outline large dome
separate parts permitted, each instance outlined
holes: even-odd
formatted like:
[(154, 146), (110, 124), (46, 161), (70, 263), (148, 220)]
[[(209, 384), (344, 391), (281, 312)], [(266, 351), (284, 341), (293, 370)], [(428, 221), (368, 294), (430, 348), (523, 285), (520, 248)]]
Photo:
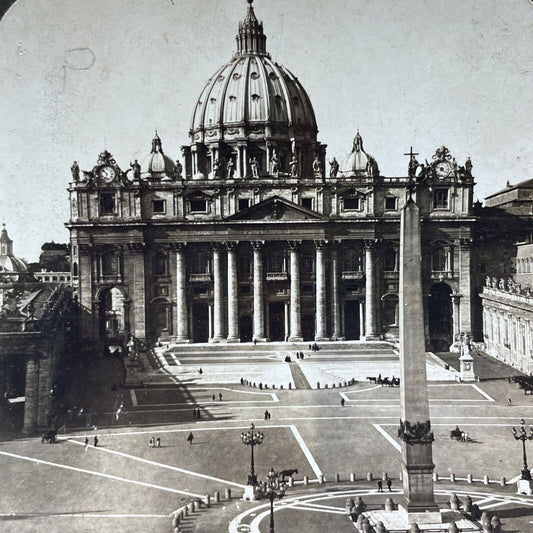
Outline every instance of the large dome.
[[(274, 62), (266, 51), (266, 38), (263, 32), (262, 23), (257, 20), (250, 2), (246, 18), (240, 23), (237, 38), (238, 49), (232, 60), (220, 68), (206, 84), (194, 109), (191, 126), (191, 136), (198, 132), (207, 131), (207, 141), (209, 137), (209, 130), (220, 130), (221, 126), (249, 125), (251, 128), (268, 124), (279, 129), (280, 126), (293, 127), (301, 133), (305, 131), (316, 136), (317, 128), (314, 111), (307, 93), (296, 77), (286, 68)], [(198, 135), (194, 140), (200, 140)]]
[(379, 173), (379, 169), (375, 159), (363, 149), (363, 140), (358, 130), (354, 139), (352, 151), (344, 158), (340, 166), (341, 173), (347, 176), (362, 174), (372, 176), (377, 176)]
[(0, 282), (13, 281), (17, 281), (21, 275), (28, 275), (28, 268), (25, 261), (13, 255), (13, 241), (10, 239), (4, 226), (0, 235)]

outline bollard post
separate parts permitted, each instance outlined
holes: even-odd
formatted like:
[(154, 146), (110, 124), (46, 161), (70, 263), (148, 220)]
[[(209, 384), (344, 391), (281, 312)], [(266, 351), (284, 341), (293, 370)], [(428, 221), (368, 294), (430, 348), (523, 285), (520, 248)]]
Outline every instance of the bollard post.
[(469, 484), (473, 483), (473, 478), (472, 474), (468, 474), (467, 477), (467, 483), (469, 483)]
[(483, 479), (483, 483), (486, 485), (490, 484), (489, 483), (489, 477), (488, 475), (484, 475)]
[(304, 476), (303, 480), (303, 484), (306, 485), (310, 484), (309, 483), (309, 479), (308, 476)]
[(289, 389), (293, 388), (292, 387), (292, 385), (289, 381), (288, 388)]
[(183, 515), (184, 517), (188, 516), (189, 512), (189, 508), (188, 506), (184, 506), (183, 511)]
[(280, 389), (283, 389), (284, 388), (283, 385), (280, 385)]
[(180, 533), (180, 531), (181, 531), (179, 527), (175, 527), (174, 529), (174, 533)]
[(334, 382), (332, 385), (332, 388), (335, 388), (336, 386), (336, 385)]
[(355, 473), (351, 472), (353, 473), (350, 473), (350, 478), (349, 476), (350, 482), (355, 482), (356, 478)]
[(321, 474), (318, 476), (318, 480), (319, 484), (323, 484), (324, 482), (324, 476), (325, 475)]
[(452, 473), (450, 475), (450, 482), (454, 483), (455, 481), (455, 475), (456, 474)]
[(372, 472), (368, 472), (366, 477), (367, 481), (372, 481), (373, 479), (373, 477)]
[(211, 504), (211, 496), (209, 495), (207, 495), (203, 498), (205, 498), (205, 503), (208, 508), (210, 508)]
[(501, 486), (504, 487), (506, 486), (506, 477), (504, 476), (502, 476), (500, 482)]
[(324, 388), (327, 389), (328, 388), (328, 384), (325, 384)]
[(229, 488), (225, 490), (225, 499), (227, 500), (231, 500), (232, 496), (231, 492), (231, 488), (230, 490)]
[(289, 479), (289, 487), (293, 487), (294, 485), (294, 480), (293, 476), (290, 476)]
[(198, 504), (196, 500), (192, 502), (192, 509), (191, 509), (193, 513), (198, 510)]
[(385, 481), (386, 481), (388, 477), (388, 473), (384, 472), (382, 474), (382, 480)]
[(433, 474), (433, 480), (434, 482), (438, 482), (438, 477), (439, 479), (438, 473), (434, 471)]
[(172, 525), (175, 527), (179, 526), (180, 522), (180, 518), (178, 514), (175, 514), (172, 520)]
[(340, 476), (337, 472), (335, 475), (335, 482), (340, 482)]
[(320, 382), (317, 382), (317, 389), (320, 389)]
[(220, 501), (220, 492), (218, 491), (216, 491), (214, 495), (214, 499), (215, 503), (219, 503)]

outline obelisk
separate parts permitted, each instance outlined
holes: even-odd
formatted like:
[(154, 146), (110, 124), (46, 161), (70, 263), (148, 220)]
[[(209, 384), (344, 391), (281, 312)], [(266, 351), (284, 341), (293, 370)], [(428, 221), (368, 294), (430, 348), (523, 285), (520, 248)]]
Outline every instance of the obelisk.
[(399, 294), (400, 314), (401, 414), (400, 427), (398, 434), (401, 440), (404, 498), (399, 508), (401, 515), (407, 515), (408, 523), (441, 523), (439, 508), (434, 501), (433, 480), (432, 443), (434, 439), (430, 421), (428, 400), (424, 329), (421, 242), (421, 226), (419, 209), (412, 197), (415, 182), (411, 179), (408, 185), (406, 204), (401, 211), (400, 252), (400, 281)]

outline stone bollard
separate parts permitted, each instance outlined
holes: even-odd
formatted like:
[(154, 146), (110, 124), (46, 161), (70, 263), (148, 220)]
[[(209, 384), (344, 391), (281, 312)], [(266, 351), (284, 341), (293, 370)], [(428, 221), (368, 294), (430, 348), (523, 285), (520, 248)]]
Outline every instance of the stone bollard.
[(503, 487), (507, 486), (506, 485), (506, 477), (504, 476), (502, 476), (500, 481), (500, 485)]
[(317, 389), (320, 389), (320, 382), (317, 382)]
[(487, 511), (483, 511), (480, 520), (480, 522), (482, 526), (489, 525), (490, 527), (490, 519), (489, 515)]
[(438, 482), (439, 476), (438, 478), (438, 473), (434, 471), (433, 474), (433, 480), (434, 482)]
[(227, 488), (229, 489), (225, 489), (225, 499), (227, 500), (231, 500), (232, 496), (231, 491), (231, 489)]
[(373, 477), (372, 472), (368, 472), (366, 476), (367, 481), (372, 481), (373, 479)]
[(206, 495), (205, 497), (204, 495), (204, 500), (207, 507), (210, 508), (211, 504), (211, 497), (210, 495)]
[(183, 517), (187, 517), (189, 514), (189, 508), (188, 506), (184, 506), (183, 509)]
[(325, 384), (324, 388), (327, 389), (328, 389), (328, 384)]
[(473, 484), (473, 478), (472, 474), (467, 474), (467, 483), (471, 484), (472, 482)]
[(203, 502), (201, 501), (203, 500), (199, 499), (197, 501), (197, 509), (201, 509), (202, 507)]
[(452, 473), (450, 475), (450, 482), (454, 483), (455, 481), (455, 475), (456, 474)]
[(262, 390), (263, 389), (263, 385), (261, 381), (259, 384), (259, 389)]
[(193, 512), (197, 511), (198, 507), (198, 503), (196, 500), (192, 502), (192, 510), (191, 508), (192, 512)]
[(274, 383), (272, 386), (272, 389), (275, 389), (276, 387)]
[(324, 480), (324, 476), (325, 475), (321, 474), (318, 476), (318, 480), (319, 484), (323, 484), (325, 479)]
[(215, 503), (219, 503), (221, 499), (220, 496), (220, 492), (218, 491), (216, 491), (214, 495), (214, 499)]
[(284, 388), (283, 385), (280, 385), (280, 389), (284, 390), (282, 389)]
[(304, 476), (303, 479), (303, 483), (304, 485), (308, 485), (309, 484), (309, 480), (308, 476)]
[(500, 518), (496, 515), (495, 514), (492, 518), (490, 523), (492, 527), (493, 533), (501, 533), (502, 531)]
[(395, 509), (395, 505), (391, 497), (387, 497), (385, 501), (385, 511), (394, 511)]
[(465, 498), (464, 509), (465, 513), (469, 514), (469, 516), (472, 512), (472, 501), (471, 497), (467, 495)]
[(335, 482), (340, 482), (340, 476), (337, 472), (335, 475)]
[(382, 521), (378, 521), (375, 528), (375, 532), (378, 533), (387, 533), (386, 529)]
[(350, 477), (349, 475), (350, 482), (355, 482), (356, 478), (355, 473), (350, 473)]
[(403, 473), (404, 472), (400, 471), (398, 477), (398, 478), (400, 482), (403, 481)]
[(489, 477), (488, 475), (484, 475), (483, 479), (483, 483), (486, 485), (490, 484), (489, 483)]
[(253, 387), (256, 388), (256, 384), (257, 383), (253, 382)]
[(336, 386), (336, 385), (334, 382), (332, 385), (332, 388), (335, 388)]
[(176, 527), (175, 527), (173, 531), (175, 532), (173, 533), (180, 533), (181, 531), (182, 530), (178, 527), (180, 526)]
[(382, 480), (385, 481), (386, 481), (388, 477), (388, 473), (384, 472), (382, 474)]
[(289, 487), (293, 487), (294, 485), (294, 480), (293, 476), (290, 476), (289, 479), (289, 483), (288, 481)]
[(460, 507), (461, 507), (461, 503), (459, 499), (455, 493), (452, 493), (449, 503), (450, 505), (450, 509), (454, 511), (459, 511)]
[(180, 522), (180, 516), (177, 514), (175, 514), (172, 520), (172, 525), (175, 527), (179, 526)]
[(288, 389), (292, 389), (292, 385), (289, 381), (288, 388)]
[(448, 533), (460, 533), (460, 529), (459, 531), (457, 524), (455, 522), (451, 522), (449, 525), (448, 529)]

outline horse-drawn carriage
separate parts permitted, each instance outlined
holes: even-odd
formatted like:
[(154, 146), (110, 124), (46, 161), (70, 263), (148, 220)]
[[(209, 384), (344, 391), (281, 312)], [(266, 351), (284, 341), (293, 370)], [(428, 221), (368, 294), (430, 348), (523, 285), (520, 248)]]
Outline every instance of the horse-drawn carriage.
[(462, 430), (457, 426), (456, 427), (456, 428), (450, 431), (450, 438), (459, 441), (465, 442), (469, 442), (470, 438), (468, 433)]
[(41, 443), (43, 443), (48, 440), (49, 444), (51, 444), (56, 443), (57, 429), (52, 429), (54, 430), (47, 430), (42, 436)]

